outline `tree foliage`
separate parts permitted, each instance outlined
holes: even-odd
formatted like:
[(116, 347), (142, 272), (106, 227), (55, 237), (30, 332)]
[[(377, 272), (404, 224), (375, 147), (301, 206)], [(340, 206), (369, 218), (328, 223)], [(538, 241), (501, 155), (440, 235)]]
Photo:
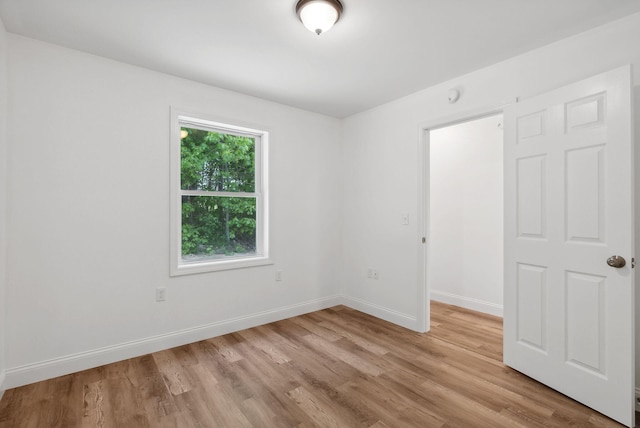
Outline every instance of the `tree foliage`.
[[(215, 195), (200, 196), (182, 195), (182, 257), (188, 256), (197, 257), (219, 255), (230, 255), (256, 252), (256, 199), (252, 197), (219, 196)], [(246, 192), (250, 193), (255, 191), (255, 140), (251, 138), (189, 128), (181, 128), (189, 134), (181, 141), (181, 186), (183, 190), (195, 190), (219, 192)]]

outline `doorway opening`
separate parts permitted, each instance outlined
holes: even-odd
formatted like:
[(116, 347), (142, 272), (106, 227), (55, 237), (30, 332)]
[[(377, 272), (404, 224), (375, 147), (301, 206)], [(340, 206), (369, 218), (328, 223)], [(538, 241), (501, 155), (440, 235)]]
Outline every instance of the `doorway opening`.
[(427, 223), (428, 237), (427, 241), (428, 265), (426, 278), (431, 300), (503, 317), (503, 187), (503, 144), (502, 113), (456, 123), (451, 125), (429, 129), (427, 152), (429, 162), (427, 180), (428, 208)]

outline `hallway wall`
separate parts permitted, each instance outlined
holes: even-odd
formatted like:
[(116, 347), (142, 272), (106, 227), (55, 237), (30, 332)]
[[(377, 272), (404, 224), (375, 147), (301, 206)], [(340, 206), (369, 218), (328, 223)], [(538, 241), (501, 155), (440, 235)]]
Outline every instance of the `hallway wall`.
[(497, 115), (430, 131), (429, 146), (429, 219), (427, 270), (431, 299), (495, 315), (502, 316), (503, 295), (503, 146), (502, 115)]

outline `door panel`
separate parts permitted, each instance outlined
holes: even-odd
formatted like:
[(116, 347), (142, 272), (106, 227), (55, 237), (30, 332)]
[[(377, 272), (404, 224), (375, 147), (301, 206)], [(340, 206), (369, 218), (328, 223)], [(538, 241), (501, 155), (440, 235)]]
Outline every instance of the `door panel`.
[(566, 304), (567, 324), (566, 337), (568, 362), (600, 375), (606, 375), (604, 366), (605, 358), (604, 352), (606, 344), (604, 333), (605, 312), (604, 303), (606, 299), (606, 278), (599, 276), (573, 272), (566, 272)]
[(571, 150), (566, 152), (566, 176), (565, 180), (566, 186), (566, 220), (567, 240), (575, 242), (605, 243), (604, 229), (605, 225), (605, 208), (604, 204), (606, 199), (604, 184), (605, 175), (603, 170), (604, 164), (605, 149), (604, 145), (595, 146)]
[(518, 236), (521, 238), (533, 238), (544, 239), (546, 234), (545, 225), (546, 214), (545, 203), (546, 182), (545, 166), (546, 156), (535, 156), (519, 159), (517, 161), (517, 218)]
[(518, 335), (517, 339), (519, 343), (532, 347), (539, 351), (546, 353), (547, 349), (546, 336), (546, 268), (540, 266), (536, 266), (523, 264), (518, 264), (517, 290), (518, 306)]
[[(504, 358), (506, 364), (629, 426), (634, 424), (634, 295), (631, 262), (633, 255), (633, 173), (631, 103), (631, 69), (627, 66), (555, 90), (510, 106), (505, 111), (505, 267)], [(605, 262), (612, 255), (622, 256), (628, 261), (626, 267), (614, 268)]]

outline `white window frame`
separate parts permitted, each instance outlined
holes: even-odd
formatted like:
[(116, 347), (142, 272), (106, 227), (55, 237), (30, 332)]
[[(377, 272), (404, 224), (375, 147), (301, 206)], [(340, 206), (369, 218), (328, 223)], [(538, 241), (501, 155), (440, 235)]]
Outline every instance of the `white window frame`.
[[(172, 108), (171, 113), (171, 189), (170, 276), (175, 276), (267, 265), (273, 263), (269, 256), (268, 167), (268, 153), (269, 131), (257, 129), (259, 127), (239, 125), (237, 121), (221, 120), (206, 114), (192, 113)], [(244, 195), (256, 198), (256, 253), (249, 256), (241, 256), (198, 262), (182, 263), (182, 195), (209, 196), (228, 196), (235, 197)], [(254, 193), (228, 192), (188, 191), (181, 189), (181, 140), (180, 131), (182, 126), (253, 138), (255, 142), (255, 189)]]

